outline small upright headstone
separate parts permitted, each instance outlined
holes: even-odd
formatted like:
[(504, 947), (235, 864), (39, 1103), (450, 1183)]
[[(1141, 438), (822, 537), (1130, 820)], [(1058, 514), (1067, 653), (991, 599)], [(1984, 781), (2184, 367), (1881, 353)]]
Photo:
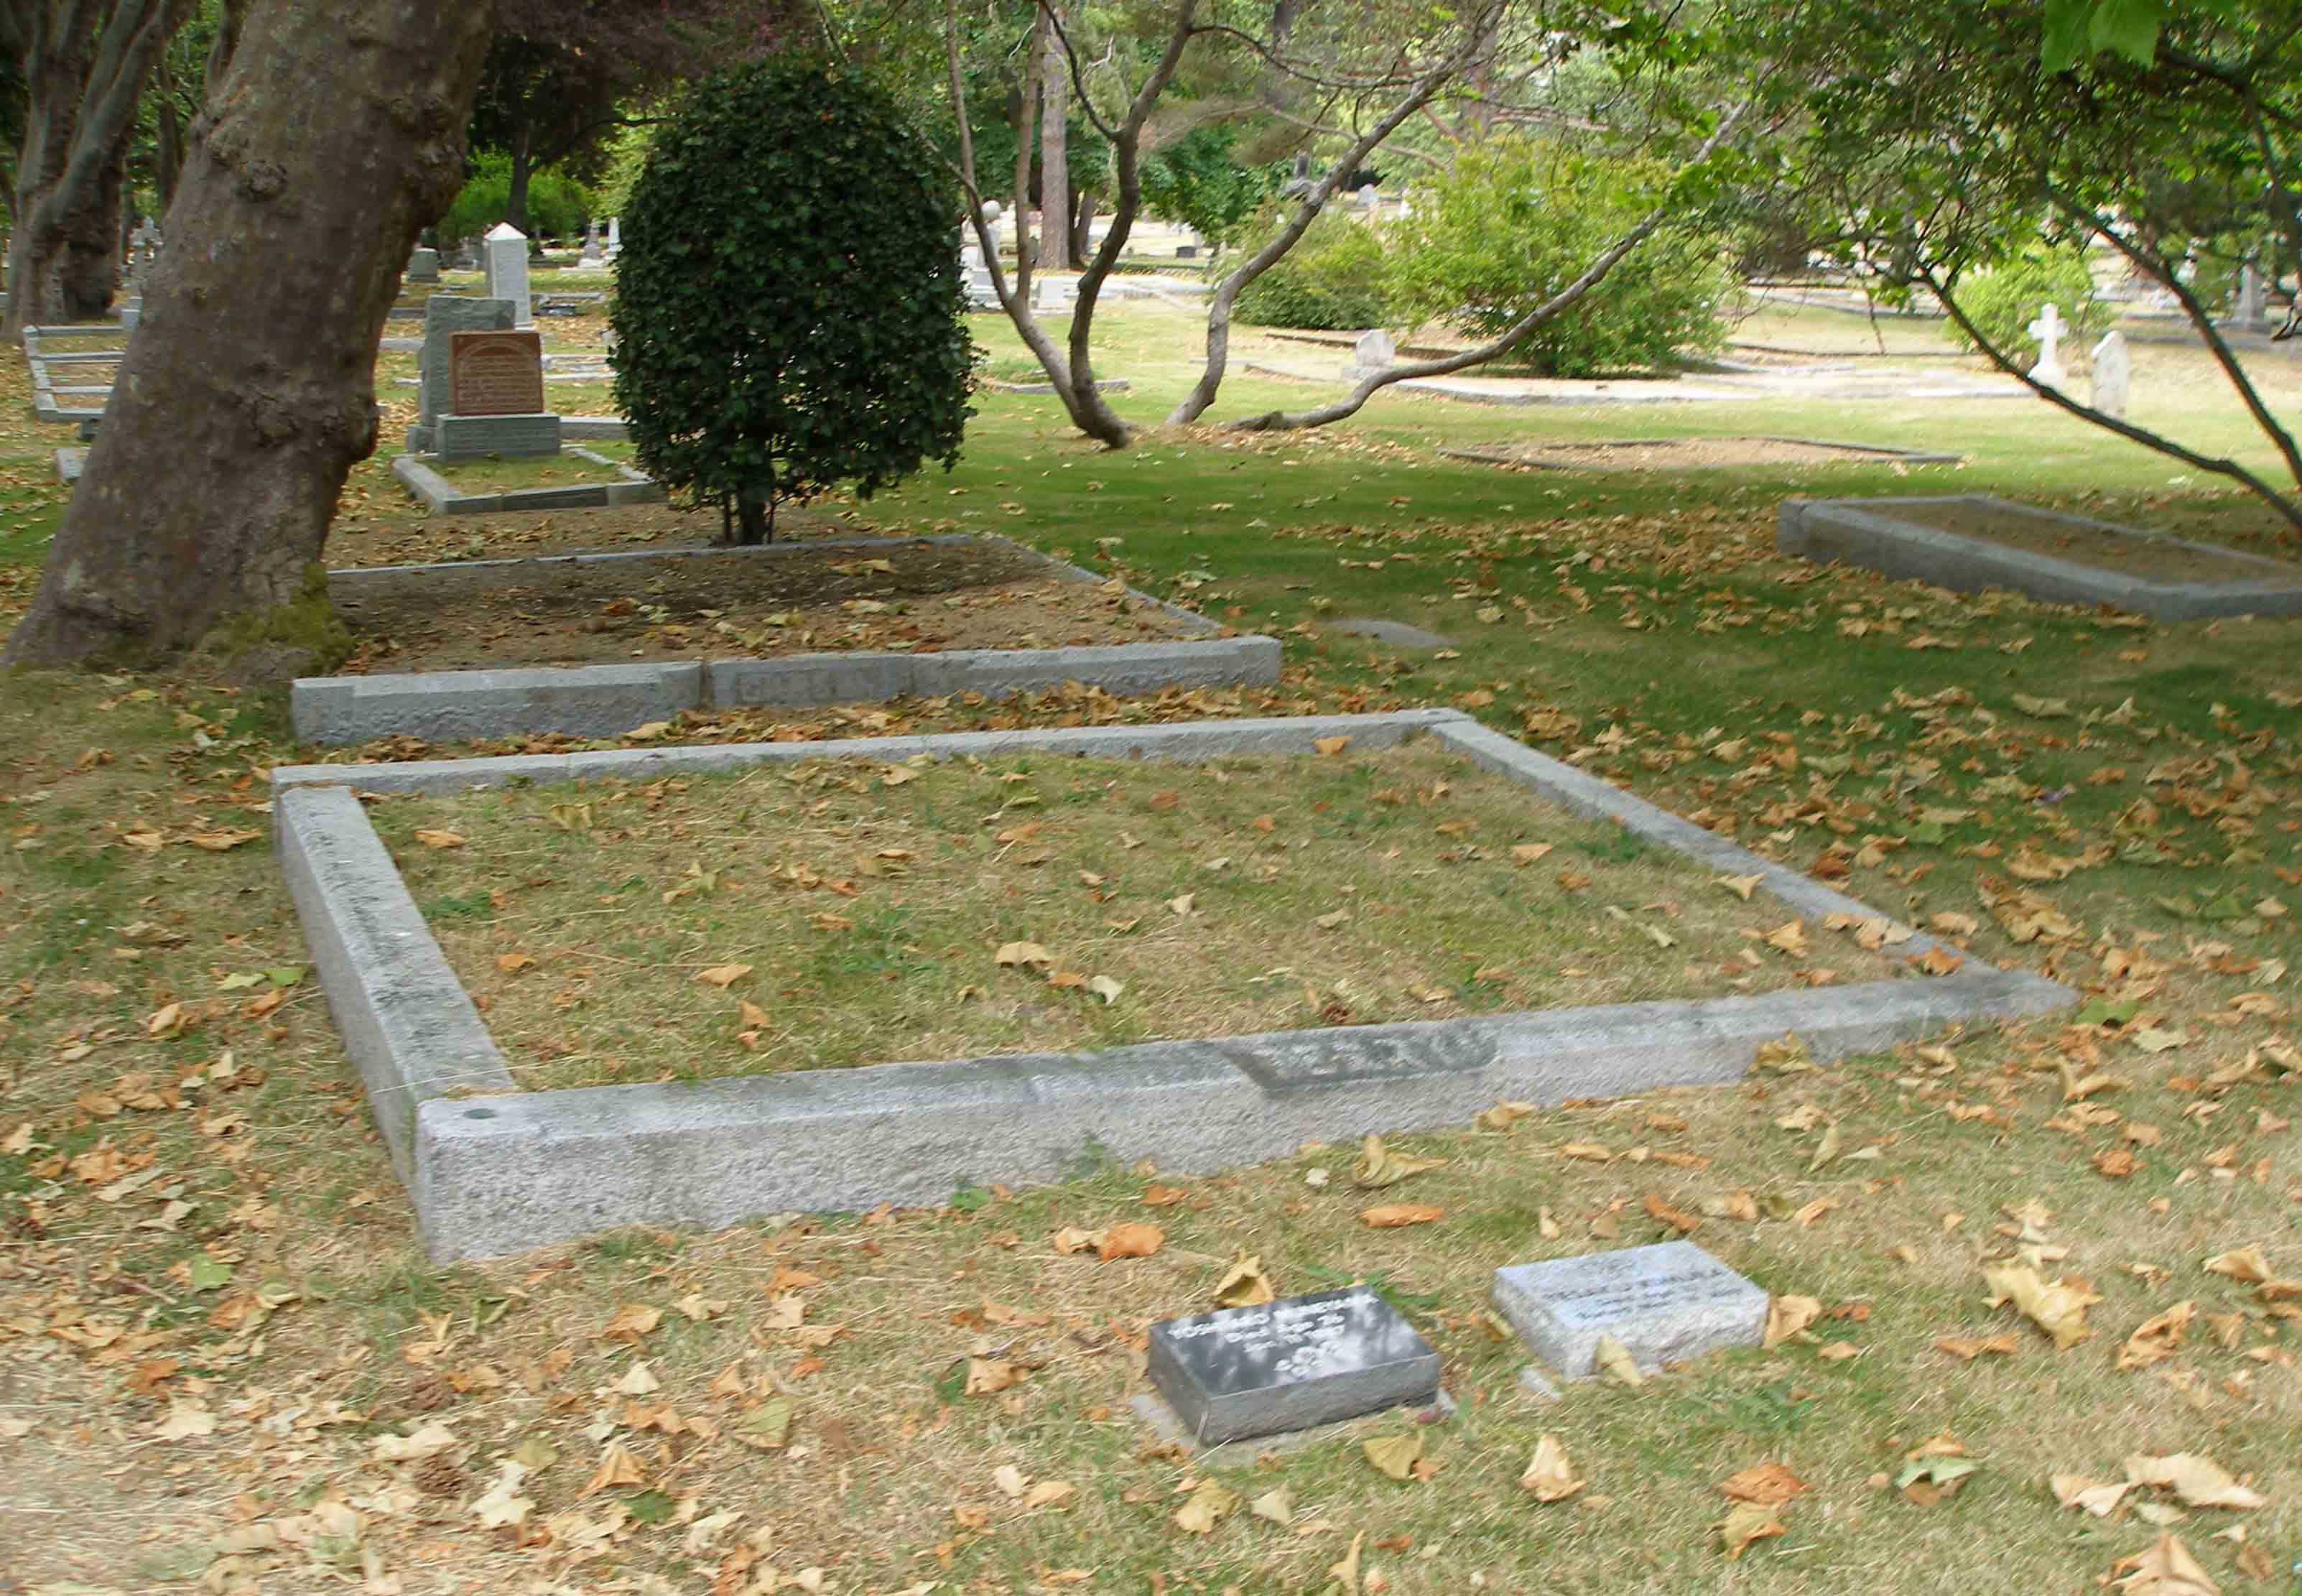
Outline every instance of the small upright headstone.
[(485, 236), (483, 252), (486, 298), (510, 301), (514, 307), (514, 326), (525, 327), (533, 325), (533, 309), (528, 274), (528, 237), (507, 223), (500, 223)]
[(579, 257), (582, 264), (599, 264), (604, 257), (600, 220), (594, 217), (587, 220), (585, 239)]
[(436, 249), (420, 247), (413, 250), (405, 275), (408, 281), (421, 283), (436, 283), (440, 281), (439, 255)]
[(1147, 1369), (1153, 1382), (1194, 1440), (1207, 1445), (1335, 1422), (1399, 1405), (1436, 1401), (1440, 1371), (1438, 1355), (1403, 1316), (1371, 1288), (1363, 1285), (1257, 1306), (1216, 1311), (1155, 1324), (1150, 1331)]
[(621, 248), (620, 230), (620, 215), (609, 217), (605, 254), (607, 260), (613, 261), (620, 253)]
[(418, 419), (407, 433), (406, 449), (412, 453), (430, 453), (435, 449), (438, 418), (450, 409), (450, 338), (458, 332), (508, 330), (512, 327), (513, 307), (508, 301), (436, 292), (425, 300), (423, 340), (418, 357)]
[(434, 453), (444, 461), (492, 455), (508, 457), (557, 454), (561, 447), (560, 416), (545, 411), (541, 333), (532, 329), (456, 332), (449, 336), (449, 408), (436, 418)]
[(1492, 1289), (1495, 1305), (1533, 1353), (1566, 1379), (1586, 1379), (1598, 1372), (1596, 1353), (1602, 1336), (1619, 1342), (1642, 1369), (1651, 1369), (1723, 1347), (1760, 1344), (1764, 1333), (1769, 1302), (1768, 1291), (1720, 1263), (1690, 1241), (1677, 1241), (1498, 1269)]
[(2092, 349), (2092, 407), (2113, 418), (2123, 419), (2127, 411), (2130, 378), (2130, 360), (2127, 341), (2122, 332), (2113, 328)]
[(2049, 303), (2043, 307), (2037, 318), (2028, 325), (2025, 332), (2038, 342), (2039, 353), (2029, 374), (2037, 382), (2045, 386), (2058, 387), (2067, 382), (2068, 373), (2059, 360), (2058, 345), (2066, 327), (2055, 305)]
[(1372, 212), (1376, 208), (1379, 197), (1378, 190), (1374, 185), (1370, 183), (1362, 186), (1357, 191), (1357, 197), (1362, 209)]
[(1397, 346), (1392, 335), (1385, 329), (1374, 329), (1362, 335), (1356, 343), (1352, 358), (1345, 372), (1346, 378), (1356, 382), (1386, 370), (1397, 362)]

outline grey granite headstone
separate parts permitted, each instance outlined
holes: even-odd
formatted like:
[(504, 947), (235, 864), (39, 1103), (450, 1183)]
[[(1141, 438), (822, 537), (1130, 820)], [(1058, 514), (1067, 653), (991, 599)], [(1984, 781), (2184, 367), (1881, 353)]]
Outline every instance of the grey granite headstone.
[(1194, 1439), (1206, 1445), (1305, 1428), (1411, 1403), (1436, 1401), (1440, 1369), (1437, 1353), (1398, 1312), (1369, 1286), (1357, 1287), (1166, 1321), (1151, 1327), (1147, 1364), (1150, 1378)]
[(562, 445), (561, 417), (555, 413), (465, 416), (443, 413), (434, 423), (434, 455), (443, 462), (492, 457), (557, 456)]
[(436, 283), (440, 281), (440, 263), (438, 250), (419, 247), (413, 250), (405, 275), (407, 281), (412, 282)]
[(1596, 1353), (1600, 1337), (1612, 1336), (1644, 1370), (1726, 1347), (1760, 1344), (1763, 1337), (1770, 1301), (1767, 1291), (1688, 1241), (1676, 1241), (1498, 1269), (1493, 1284), (1494, 1303), (1534, 1354), (1567, 1379), (1584, 1379), (1597, 1373)]
[(405, 448), (410, 452), (429, 452), (434, 448), (435, 422), (449, 407), (451, 336), (457, 332), (509, 330), (513, 325), (514, 307), (507, 300), (434, 293), (425, 301), (424, 345), (419, 356), (419, 419), (408, 431)]

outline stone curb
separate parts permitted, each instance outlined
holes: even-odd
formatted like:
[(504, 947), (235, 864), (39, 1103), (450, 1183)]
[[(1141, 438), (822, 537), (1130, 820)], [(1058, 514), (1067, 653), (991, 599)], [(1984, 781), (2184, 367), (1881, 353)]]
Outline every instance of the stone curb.
[(605, 779), (650, 779), (661, 775), (716, 773), (762, 765), (857, 759), (894, 763), (921, 756), (940, 760), (972, 753), (983, 759), (1032, 752), (1111, 759), (1147, 759), (1185, 762), (1233, 754), (1308, 754), (1320, 737), (1351, 735), (1361, 747), (1387, 747), (1418, 732), (1470, 718), (1457, 710), (1422, 710), (1376, 715), (1262, 718), (1122, 727), (1029, 728), (1008, 731), (866, 737), (822, 741), (611, 749), (567, 753), (354, 764), (317, 764), (274, 767), (270, 778), (274, 792), (313, 785), (349, 785), (372, 794), (438, 794), (483, 790), (517, 782), (533, 784)]
[(416, 1108), (425, 1099), (453, 1090), (510, 1094), (517, 1089), (484, 1024), (448, 964), (391, 858), (349, 790), (338, 787), (281, 792), (273, 808), (276, 851), (323, 990), (401, 1180), (415, 1188), (424, 1177), (416, 1157)]
[(508, 781), (626, 777), (816, 759), (996, 756), (1025, 751), (1189, 760), (1242, 752), (1310, 752), (1314, 737), (1349, 735), (1363, 748), (1432, 734), (1514, 781), (1716, 864), (1749, 867), (1803, 915), (1864, 906), (1447, 710), (1385, 714), (606, 752), (407, 765), (285, 768), (273, 774), (281, 857), (320, 979), (409, 1190), (428, 1254), (436, 1262), (512, 1253), (633, 1222), (724, 1225), (760, 1212), (941, 1203), (961, 1184), (1058, 1179), (1091, 1160), (1152, 1158), (1173, 1170), (1209, 1170), (1283, 1155), (1304, 1141), (1458, 1125), (1500, 1098), (1541, 1104), (1740, 1079), (1762, 1044), (1794, 1031), (1818, 1060), (1878, 1049), (1962, 1020), (2044, 1012), (2074, 1000), (2056, 983), (1970, 961), (1955, 975), (1802, 991), (1148, 1044), (1093, 1054), (1003, 1056), (699, 1081), (517, 1092), (349, 790), (439, 792)]
[[(2251, 614), (2271, 617), (2302, 614), (2302, 567), (2214, 545), (2147, 533), (2116, 524), (2038, 509), (1986, 495), (1946, 495), (1900, 500), (1786, 500), (1779, 510), (1777, 549), (1819, 562), (1847, 564), (1962, 592), (2003, 587), (2046, 602), (2085, 605), (2105, 604), (2170, 624), (2197, 618)], [(2262, 581), (2172, 582), (2152, 580), (1897, 519), (1895, 507), (1902, 504), (1962, 504), (2021, 512), (2047, 522), (2215, 556), (2262, 568)]]
[[(1273, 685), (1280, 679), (1282, 647), (1268, 636), (1210, 637), (1222, 628), (1206, 617), (1129, 588), (1130, 598), (1200, 635), (1188, 640), (1041, 650), (966, 650), (931, 653), (858, 652), (568, 668), (542, 668), (298, 678), (290, 690), (291, 718), (298, 739), (320, 745), (349, 745), (398, 735), (436, 741), (467, 741), (538, 733), (605, 739), (687, 710), (756, 707), (795, 708), (967, 693), (998, 698), (1080, 683), (1121, 697), (1150, 695), (1172, 688)], [(801, 550), (885, 549), (888, 539), (862, 539), (772, 545), (756, 549), (637, 551), (335, 571), (330, 580), (350, 584), (374, 575), (665, 559), (776, 559)], [(1091, 572), (1012, 544), (1063, 582), (1101, 583)], [(396, 474), (446, 485), (421, 462), (403, 454), (392, 463)], [(914, 541), (952, 545), (1007, 541), (963, 534)]]
[(567, 508), (617, 507), (664, 501), (665, 495), (660, 485), (617, 462), (586, 449), (573, 449), (567, 451), (617, 470), (626, 479), (621, 483), (581, 484), (511, 491), (492, 494), (464, 494), (430, 466), (406, 452), (391, 460), (391, 474), (434, 515), (473, 515)]

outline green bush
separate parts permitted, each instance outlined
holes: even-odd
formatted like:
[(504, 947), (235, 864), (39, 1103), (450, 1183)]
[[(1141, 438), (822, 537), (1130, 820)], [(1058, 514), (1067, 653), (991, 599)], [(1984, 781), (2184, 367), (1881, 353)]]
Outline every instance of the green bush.
[[(1661, 198), (1668, 170), (1657, 162), (1605, 157), (1552, 142), (1508, 137), (1460, 153), (1451, 172), (1436, 184), (1418, 186), (1415, 214), (1395, 226), (1388, 240), (1392, 295), (1404, 322), (1444, 322), (1481, 340), (1497, 336), (1575, 280)], [(1667, 228), (1649, 236), (1575, 305), (1537, 329), (1514, 357), (1545, 374), (1572, 377), (1663, 366), (1680, 350), (1715, 350), (1724, 336), (1717, 308), (1733, 285), (1719, 240), (1705, 233)]]
[(618, 339), (614, 391), (641, 467), (689, 502), (738, 508), (744, 542), (768, 537), (777, 502), (802, 500), (844, 483), (862, 499), (935, 461), (955, 465), (967, 416), (970, 359), (959, 266), (957, 191), (890, 97), (856, 74), (819, 63), (785, 59), (740, 69), (699, 87), (659, 135), (626, 206), (612, 322)]
[[(2082, 256), (2075, 250), (2037, 245), (2013, 260), (1960, 280), (1951, 295), (1984, 338), (2018, 365), (2026, 367), (2037, 357), (2037, 343), (2027, 329), (2046, 302), (2056, 304), (2070, 331), (2065, 354), (2084, 350), (2115, 321), (2115, 308), (2094, 298), (2092, 280)], [(1960, 346), (1971, 349), (1977, 345), (1954, 321), (1947, 328)]]
[[(436, 229), (442, 245), (482, 238), (508, 214), (510, 174), (508, 157), (499, 153), (480, 155), (469, 178)], [(551, 236), (564, 238), (581, 232), (591, 212), (589, 198), (580, 185), (555, 172), (533, 172), (528, 183), (525, 232), (533, 239)]]
[(1390, 321), (1390, 304), (1385, 293), (1384, 245), (1374, 227), (1353, 220), (1339, 208), (1330, 208), (1315, 220), (1291, 250), (1250, 283), (1235, 302), (1234, 316), (1247, 323), (1304, 330), (1348, 330), (1383, 326)]

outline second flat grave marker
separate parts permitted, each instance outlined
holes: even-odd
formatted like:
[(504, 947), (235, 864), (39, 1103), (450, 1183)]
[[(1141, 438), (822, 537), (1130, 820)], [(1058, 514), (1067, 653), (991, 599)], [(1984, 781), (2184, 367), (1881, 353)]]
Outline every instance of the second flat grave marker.
[(1688, 1241), (1681, 1240), (1498, 1269), (1492, 1284), (1495, 1305), (1533, 1353), (1568, 1380), (1594, 1375), (1599, 1340), (1608, 1335), (1622, 1345), (1642, 1369), (1652, 1369), (1725, 1346), (1758, 1345), (1763, 1338), (1769, 1305), (1769, 1292)]

